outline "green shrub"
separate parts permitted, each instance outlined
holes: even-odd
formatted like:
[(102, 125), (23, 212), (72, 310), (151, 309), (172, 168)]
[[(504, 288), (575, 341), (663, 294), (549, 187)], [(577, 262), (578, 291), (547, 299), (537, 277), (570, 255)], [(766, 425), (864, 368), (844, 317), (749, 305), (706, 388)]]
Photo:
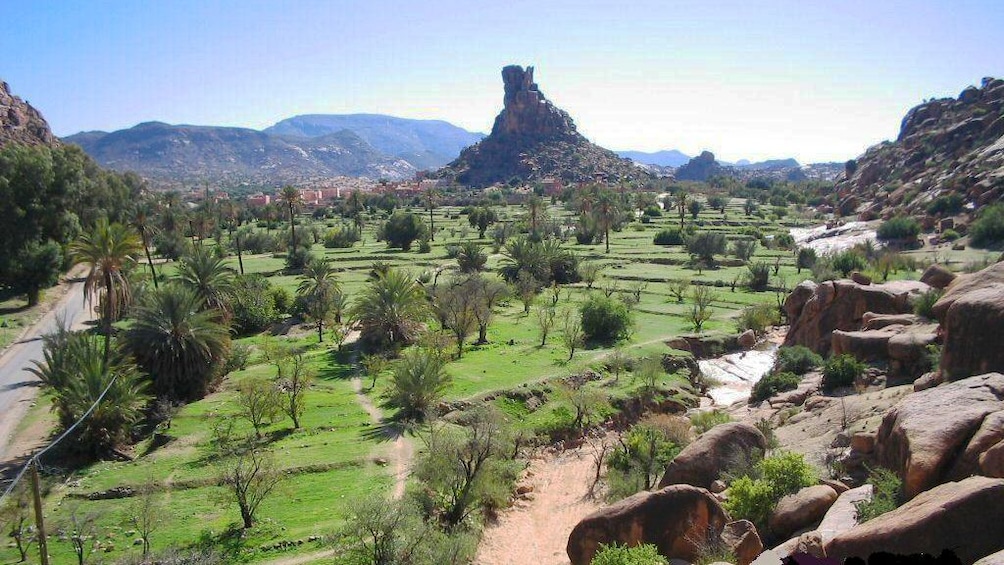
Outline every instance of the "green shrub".
[(916, 219), (906, 216), (898, 216), (884, 222), (879, 226), (877, 232), (877, 238), (882, 241), (901, 240), (911, 241), (916, 239), (920, 232), (920, 226)]
[(856, 379), (861, 376), (865, 368), (864, 364), (849, 354), (842, 354), (830, 358), (824, 365), (822, 383), (824, 390), (828, 391), (841, 387), (849, 386), (853, 385)]
[(823, 364), (823, 358), (805, 346), (792, 346), (790, 347), (783, 347), (778, 350), (777, 361), (776, 359), (774, 370), (780, 372), (789, 372), (798, 375), (803, 375), (809, 371)]
[(754, 291), (762, 291), (766, 289), (769, 282), (770, 270), (770, 266), (767, 262), (761, 261), (747, 265), (748, 271), (746, 278), (746, 286)]
[(973, 247), (985, 248), (1004, 241), (1004, 203), (998, 203), (983, 209), (980, 213), (978, 218), (969, 229), (970, 243)]
[(582, 322), (582, 329), (587, 340), (604, 343), (614, 342), (627, 337), (630, 333), (632, 324), (631, 314), (627, 306), (621, 301), (597, 294), (592, 294), (580, 307)]
[(942, 290), (933, 288), (920, 295), (914, 305), (914, 311), (917, 315), (934, 320), (933, 305), (939, 300), (943, 293)]
[(647, 217), (662, 217), (662, 212), (660, 207), (655, 205), (650, 205), (645, 207), (643, 211), (643, 215)]
[(324, 247), (329, 248), (350, 248), (352, 245), (360, 240), (360, 231), (357, 227), (349, 225), (345, 225), (330, 229), (326, 232), (323, 238)]
[(941, 235), (941, 239), (947, 241), (954, 241), (960, 238), (962, 236), (958, 232), (953, 229), (945, 229)]
[(232, 327), (237, 335), (249, 335), (262, 331), (278, 319), (272, 285), (268, 279), (259, 274), (249, 274), (236, 277), (230, 299), (230, 304), (233, 316)]
[(756, 463), (749, 473), (733, 481), (730, 486), (728, 500), (723, 504), (733, 520), (747, 519), (754, 523), (760, 532), (767, 532), (767, 518), (781, 498), (816, 483), (817, 475), (801, 454), (787, 452), (765, 458)]
[(431, 245), (430, 240), (426, 238), (422, 238), (419, 242), (419, 244), (417, 252), (423, 254), (430, 253), (432, 249)]
[(690, 416), (691, 422), (696, 430), (697, 434), (701, 434), (720, 424), (727, 423), (731, 421), (729, 414), (718, 410), (711, 410), (698, 412)]
[(812, 269), (817, 260), (817, 255), (814, 249), (805, 247), (799, 249), (796, 261), (796, 266), (799, 273), (803, 268)]
[(855, 251), (851, 250), (847, 250), (838, 254), (832, 258), (831, 263), (832, 268), (840, 272), (845, 278), (851, 271), (859, 271), (865, 269), (867, 265), (867, 261), (862, 255)]
[(761, 303), (745, 307), (741, 312), (737, 320), (737, 328), (739, 332), (743, 332), (747, 330), (753, 330), (757, 336), (762, 336), (769, 327), (780, 324), (780, 313), (776, 305), (769, 303)]
[(927, 205), (926, 210), (930, 215), (938, 215), (945, 214), (950, 215), (961, 211), (963, 202), (960, 195), (953, 193), (946, 195), (940, 196)]
[(611, 545), (600, 544), (599, 549), (591, 561), (589, 565), (665, 565), (669, 562), (658, 553), (658, 548), (651, 544), (645, 544), (632, 547), (625, 545), (619, 545), (615, 542)]
[(902, 480), (893, 472), (883, 468), (870, 469), (869, 477), (867, 482), (873, 485), (873, 492), (870, 500), (863, 500), (855, 503), (858, 522), (863, 523), (897, 508), (903, 501), (904, 497)]
[(686, 240), (686, 245), (688, 253), (698, 257), (710, 264), (714, 262), (714, 255), (725, 253), (727, 242), (724, 234), (716, 232), (701, 232), (695, 234)]
[(758, 402), (765, 400), (779, 393), (795, 389), (801, 381), (799, 376), (789, 372), (771, 372), (760, 379), (754, 386), (751, 393), (751, 401)]
[(391, 248), (399, 248), (405, 251), (409, 251), (413, 242), (425, 238), (429, 230), (421, 217), (410, 212), (395, 211), (380, 228), (378, 236), (387, 242), (387, 246)]
[(653, 243), (656, 245), (682, 245), (684, 242), (683, 235), (679, 229), (665, 229), (660, 231), (654, 236)]

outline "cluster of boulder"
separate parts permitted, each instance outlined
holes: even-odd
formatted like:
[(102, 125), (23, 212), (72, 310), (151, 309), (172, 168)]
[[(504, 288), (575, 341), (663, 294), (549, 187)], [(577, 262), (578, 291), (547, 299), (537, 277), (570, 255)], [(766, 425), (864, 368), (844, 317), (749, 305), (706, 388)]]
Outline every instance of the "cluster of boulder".
[[(718, 425), (695, 440), (669, 464), (657, 491), (640, 493), (599, 511), (581, 521), (568, 539), (567, 553), (573, 565), (588, 564), (601, 543), (655, 544), (666, 557), (693, 561), (707, 546), (723, 546), (734, 554), (739, 565), (750, 564), (768, 543), (781, 557), (803, 552), (819, 557), (866, 557), (881, 550), (902, 554), (954, 552), (963, 563), (997, 563), (1004, 555), (1004, 346), (1004, 262), (975, 273), (957, 276), (936, 265), (925, 271), (921, 281), (875, 285), (845, 280), (798, 285), (784, 305), (791, 324), (785, 344), (807, 346), (822, 354), (846, 353), (878, 365), (910, 385), (874, 392), (893, 396), (862, 430), (838, 434), (845, 464), (866, 472), (846, 474), (840, 481), (825, 479), (781, 499), (770, 514), (763, 532), (744, 520), (733, 520), (720, 503), (728, 497), (722, 474), (739, 459), (754, 456), (768, 445), (758, 428), (743, 422)], [(872, 498), (874, 487), (861, 481), (874, 468), (888, 468), (902, 480), (903, 505), (861, 524), (857, 505)], [(764, 407), (799, 406), (805, 416), (834, 403), (819, 394), (818, 375), (793, 391), (780, 393)], [(945, 291), (933, 308), (935, 321), (912, 314), (914, 300), (932, 288)], [(929, 372), (928, 345), (941, 344), (940, 364)]]

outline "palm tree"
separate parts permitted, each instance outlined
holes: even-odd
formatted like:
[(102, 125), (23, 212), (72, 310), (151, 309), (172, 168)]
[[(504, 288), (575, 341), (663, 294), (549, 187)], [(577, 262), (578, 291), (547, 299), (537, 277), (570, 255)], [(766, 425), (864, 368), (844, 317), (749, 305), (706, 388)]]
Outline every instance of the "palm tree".
[(528, 219), (530, 220), (531, 234), (536, 235), (538, 230), (538, 226), (543, 217), (545, 210), (545, 205), (542, 199), (538, 196), (534, 194), (529, 197), (526, 203)]
[(150, 223), (150, 218), (153, 214), (153, 208), (149, 202), (140, 202), (132, 211), (131, 225), (137, 230), (140, 235), (143, 247), (151, 273), (155, 289), (158, 288), (158, 279), (156, 271), (153, 264), (149, 246), (149, 236), (153, 229)]
[(195, 400), (205, 395), (229, 353), (230, 343), (229, 331), (219, 320), (215, 312), (205, 310), (203, 302), (194, 291), (176, 284), (169, 284), (150, 295), (135, 313), (133, 324), (124, 334), (125, 347), (151, 377), (158, 396), (180, 400)]
[(290, 250), (295, 249), (296, 245), (294, 214), (295, 209), (301, 201), (300, 193), (295, 187), (288, 185), (281, 190), (279, 198), (288, 208), (289, 217), (291, 232), (291, 237)]
[(452, 380), (445, 370), (445, 363), (442, 357), (426, 349), (409, 349), (394, 367), (388, 403), (401, 409), (399, 415), (407, 419), (424, 420), (433, 406), (441, 399)]
[[(315, 259), (310, 261), (305, 265), (297, 291), (299, 295), (305, 298), (308, 306), (308, 316), (314, 320), (317, 325), (319, 342), (323, 342), (323, 325), (334, 313), (334, 300), (336, 294), (341, 294), (334, 270), (331, 265), (330, 261), (323, 259)], [(344, 303), (344, 296), (339, 300)]]
[(61, 429), (67, 429), (80, 419), (95, 402), (102, 400), (95, 410), (80, 424), (73, 444), (78, 451), (92, 453), (113, 449), (128, 438), (130, 430), (143, 417), (143, 408), (150, 399), (145, 392), (145, 385), (137, 368), (122, 355), (115, 354), (107, 364), (103, 357), (102, 345), (98, 339), (81, 332), (71, 332), (61, 326), (56, 332), (45, 337), (44, 362), (35, 361), (30, 371), (35, 374), (50, 393), (53, 410), (57, 415)]
[(429, 212), (430, 226), (430, 240), (434, 241), (435, 240), (434, 236), (435, 232), (434, 226), (433, 211), (435, 207), (439, 192), (431, 188), (425, 192), (424, 199)]
[(107, 219), (101, 218), (91, 233), (83, 235), (69, 247), (75, 264), (88, 264), (89, 271), (85, 280), (84, 290), (89, 302), (93, 304), (95, 297), (104, 301), (103, 323), (106, 337), (104, 355), (104, 359), (107, 365), (110, 357), (110, 346), (112, 335), (112, 324), (122, 310), (130, 301), (131, 292), (125, 271), (136, 262), (136, 257), (140, 251), (141, 243), (134, 233), (127, 227), (119, 223), (109, 224)]
[(684, 226), (684, 220), (686, 211), (687, 201), (687, 193), (681, 190), (677, 195), (676, 202), (680, 218), (680, 224), (681, 230)]
[(231, 240), (234, 244), (238, 260), (240, 274), (244, 275), (244, 268), (243, 264), (240, 227), (243, 221), (244, 211), (228, 199), (221, 207), (221, 214), (225, 217), (228, 230)]
[(618, 206), (615, 196), (609, 191), (603, 191), (597, 200), (595, 208), (595, 215), (598, 225), (604, 230), (605, 252), (609, 254), (610, 250), (610, 245), (609, 236), (610, 230), (616, 219), (618, 211)]
[(361, 230), (363, 226), (363, 212), (365, 209), (365, 204), (361, 191), (355, 190), (350, 193), (346, 200), (346, 206), (349, 212), (350, 217), (354, 220), (355, 226)]
[(379, 348), (401, 346), (411, 343), (423, 323), (428, 317), (430, 312), (425, 291), (406, 271), (390, 269), (367, 285), (350, 309), (350, 316), (359, 323), (362, 341)]
[(178, 267), (178, 279), (181, 284), (191, 290), (203, 301), (204, 307), (217, 310), (225, 314), (229, 312), (228, 298), (234, 287), (234, 270), (225, 264), (224, 260), (203, 245), (198, 245), (193, 249), (192, 253), (182, 258)]

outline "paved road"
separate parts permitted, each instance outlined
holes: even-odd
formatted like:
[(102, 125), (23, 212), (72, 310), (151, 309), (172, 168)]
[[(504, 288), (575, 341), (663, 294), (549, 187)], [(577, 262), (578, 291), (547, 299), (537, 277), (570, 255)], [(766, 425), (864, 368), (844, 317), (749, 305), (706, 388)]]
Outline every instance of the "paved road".
[[(82, 282), (72, 282), (56, 306), (43, 316), (21, 339), (6, 350), (0, 358), (0, 462), (7, 459), (6, 449), (18, 424), (24, 416), (37, 391), (37, 378), (26, 369), (34, 366), (33, 361), (43, 359), (43, 349), (42, 336), (53, 331), (57, 326), (57, 320), (61, 317), (72, 329), (93, 318), (84, 298)], [(16, 457), (21, 454), (8, 454)]]

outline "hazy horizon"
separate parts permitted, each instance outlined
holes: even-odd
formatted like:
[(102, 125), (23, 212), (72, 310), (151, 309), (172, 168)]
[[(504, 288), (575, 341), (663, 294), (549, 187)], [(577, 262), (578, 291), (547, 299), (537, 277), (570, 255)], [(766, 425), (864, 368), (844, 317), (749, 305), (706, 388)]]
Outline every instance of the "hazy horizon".
[(773, 2), (756, 5), (724, 2), (714, 11), (695, 5), (640, 1), (626, 4), (516, 2), (470, 9), (468, 4), (450, 1), (400, 7), (391, 2), (299, 2), (291, 5), (262, 2), (175, 2), (160, 4), (34, 2), (8, 6), (0, 30), (0, 47), (6, 55), (0, 73), (15, 93), (39, 108), (58, 136), (93, 130), (113, 131), (145, 122), (263, 128), (294, 115), (371, 113), (447, 121), (468, 130), (487, 133), (502, 104), (501, 67), (507, 64), (535, 65), (537, 81), (548, 99), (571, 114), (581, 132), (597, 144), (616, 150), (655, 151), (677, 149), (691, 156), (710, 149), (720, 160), (794, 158), (803, 163), (845, 160), (884, 140), (895, 138), (904, 113), (927, 98), (953, 96), (985, 76), (1004, 76), (1004, 51), (994, 47), (1004, 26), (1004, 3), (985, 1), (953, 3), (850, 3), (836, 7)]

